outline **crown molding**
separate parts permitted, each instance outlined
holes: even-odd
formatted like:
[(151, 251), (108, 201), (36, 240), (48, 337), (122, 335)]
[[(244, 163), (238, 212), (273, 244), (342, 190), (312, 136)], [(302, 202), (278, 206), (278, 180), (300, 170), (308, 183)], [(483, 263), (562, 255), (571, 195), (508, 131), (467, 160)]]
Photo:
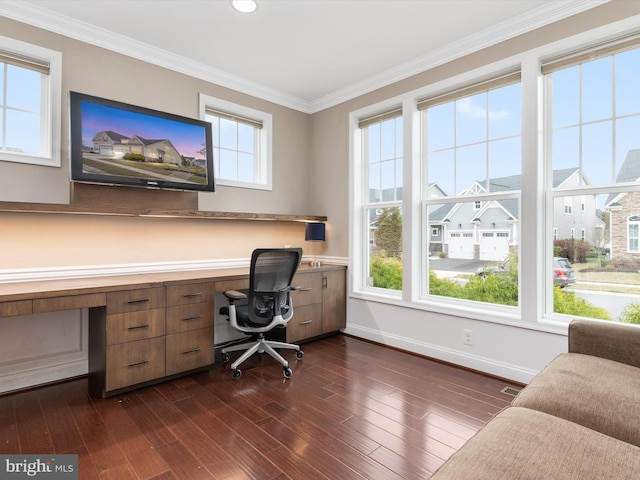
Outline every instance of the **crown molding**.
[(156, 65), (305, 113), (313, 114), (443, 64), (555, 22), (607, 3), (612, 0), (554, 1), (532, 11), (495, 25), (487, 29), (373, 76), (364, 81), (355, 83), (347, 87), (310, 101), (269, 88), (247, 79), (203, 64), (95, 26), (71, 18), (34, 5), (14, 0), (0, 0), (0, 15), (24, 23)]
[(434, 68), (510, 39), (607, 3), (612, 0), (586, 0), (577, 2), (561, 1), (556, 1), (527, 13), (497, 24), (490, 28), (464, 38), (397, 66), (386, 70), (365, 80), (336, 91), (310, 102), (310, 110), (314, 113), (328, 108)]
[(247, 79), (207, 65), (110, 31), (34, 5), (14, 0), (0, 0), (0, 15), (33, 26), (140, 60), (209, 82), (306, 113), (311, 113), (307, 101), (274, 89), (269, 88)]

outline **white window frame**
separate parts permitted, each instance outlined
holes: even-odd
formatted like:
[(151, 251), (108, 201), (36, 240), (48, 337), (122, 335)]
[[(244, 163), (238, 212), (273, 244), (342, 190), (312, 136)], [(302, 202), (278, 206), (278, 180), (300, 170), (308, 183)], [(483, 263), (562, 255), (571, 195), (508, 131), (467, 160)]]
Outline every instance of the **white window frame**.
[(43, 77), (41, 84), (41, 113), (40, 117), (41, 127), (41, 155), (23, 154), (0, 151), (0, 161), (55, 167), (61, 167), (61, 98), (62, 94), (61, 85), (62, 54), (59, 52), (6, 37), (0, 35), (0, 50), (47, 63), (49, 64), (49, 74)]
[[(349, 137), (350, 215), (355, 221), (349, 222), (350, 253), (350, 270), (355, 273), (350, 278), (349, 295), (353, 298), (407, 308), (507, 325), (516, 325), (535, 330), (566, 333), (566, 318), (553, 313), (552, 276), (548, 273), (553, 271), (553, 231), (554, 201), (558, 196), (583, 195), (583, 191), (569, 189), (553, 191), (552, 166), (545, 164), (546, 152), (549, 147), (541, 134), (543, 129), (545, 99), (540, 65), (544, 60), (638, 30), (640, 14), (529, 50), (484, 66), (455, 75), (375, 104), (366, 106), (349, 113)], [(420, 149), (421, 139), (419, 115), (416, 105), (420, 99), (445, 92), (453, 88), (512, 69), (520, 66), (522, 74), (522, 189), (520, 193), (520, 218), (518, 223), (520, 244), (520, 315), (512, 315), (502, 312), (490, 303), (482, 309), (467, 305), (448, 305), (440, 301), (430, 302), (420, 298), (420, 286), (425, 280), (418, 270), (428, 254), (422, 247), (429, 234), (421, 191), (424, 182)], [(361, 142), (358, 129), (358, 120), (401, 103), (403, 107), (404, 128), (403, 243), (403, 290), (401, 296), (391, 296), (369, 291), (361, 284), (359, 272), (363, 271), (366, 228), (359, 221), (362, 217), (362, 187)], [(619, 187), (617, 191), (640, 191), (640, 185), (633, 188)], [(595, 186), (593, 193), (607, 193), (609, 189)], [(445, 197), (444, 201), (449, 202), (453, 199)]]
[(573, 198), (569, 196), (565, 196), (564, 199), (564, 214), (570, 215), (572, 214), (572, 210)]
[[(627, 219), (627, 253), (636, 253), (640, 252), (640, 221), (631, 220)], [(631, 225), (636, 227), (636, 236), (632, 237), (630, 229)], [(632, 238), (636, 241), (636, 248), (634, 249), (631, 248), (631, 242)]]
[(216, 185), (263, 190), (272, 190), (272, 136), (273, 122), (271, 114), (201, 93), (199, 97), (199, 117), (204, 120), (207, 109), (217, 110), (262, 122), (262, 128), (256, 133), (260, 136), (259, 147), (254, 160), (254, 182), (245, 182), (222, 178), (218, 174), (220, 170), (218, 159), (214, 158), (216, 174), (215, 181)]

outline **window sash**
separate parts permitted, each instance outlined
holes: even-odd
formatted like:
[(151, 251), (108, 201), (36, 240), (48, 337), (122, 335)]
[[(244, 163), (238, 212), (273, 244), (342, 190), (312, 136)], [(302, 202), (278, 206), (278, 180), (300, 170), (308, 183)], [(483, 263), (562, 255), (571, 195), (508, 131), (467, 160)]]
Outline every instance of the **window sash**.
[(205, 110), (205, 114), (215, 116), (254, 127), (254, 128), (261, 129), (263, 128), (263, 122), (259, 120), (256, 120), (220, 110), (213, 109), (208, 107)]
[(5, 63), (39, 72), (45, 75), (49, 75), (50, 69), (50, 64), (48, 61), (34, 58), (16, 53), (0, 50), (0, 63)]
[(391, 110), (376, 114), (359, 120), (358, 124), (358, 128), (363, 129), (367, 127), (376, 123), (381, 123), (384, 121), (394, 118), (402, 116), (402, 107), (398, 107)]
[(448, 91), (442, 94), (426, 98), (418, 101), (417, 106), (419, 110), (425, 110), (430, 107), (446, 103), (477, 94), (487, 92), (494, 89), (514, 84), (521, 81), (521, 73), (519, 69), (517, 71), (513, 71), (497, 76), (493, 76), (483, 81), (477, 82), (452, 91)]
[(558, 56), (556, 56), (542, 62), (541, 69), (543, 74), (547, 74), (573, 66), (588, 62), (609, 56), (628, 50), (640, 47), (640, 33), (634, 33), (629, 35), (613, 40), (583, 48)]

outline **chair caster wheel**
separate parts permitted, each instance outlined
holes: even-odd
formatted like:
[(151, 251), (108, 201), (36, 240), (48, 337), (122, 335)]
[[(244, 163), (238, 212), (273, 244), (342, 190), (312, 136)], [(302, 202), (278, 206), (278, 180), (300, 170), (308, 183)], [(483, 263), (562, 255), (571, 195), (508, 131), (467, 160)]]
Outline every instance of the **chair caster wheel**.
[(232, 378), (235, 380), (239, 379), (242, 375), (242, 373), (240, 369), (234, 369), (232, 372)]
[(231, 356), (227, 353), (222, 353), (222, 361), (223, 363), (227, 363), (229, 361), (230, 357)]
[(304, 352), (300, 350), (296, 352), (296, 358), (298, 359), (302, 359), (304, 355)]
[(284, 367), (283, 370), (283, 374), (285, 378), (291, 378), (293, 372), (292, 372), (291, 368), (287, 367)]

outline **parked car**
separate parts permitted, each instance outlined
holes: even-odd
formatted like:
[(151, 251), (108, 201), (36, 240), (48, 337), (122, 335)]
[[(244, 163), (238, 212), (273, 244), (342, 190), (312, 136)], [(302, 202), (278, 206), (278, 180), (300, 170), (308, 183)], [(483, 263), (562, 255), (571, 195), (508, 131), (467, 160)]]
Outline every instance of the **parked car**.
[[(560, 257), (554, 257), (553, 262), (554, 283), (563, 288), (576, 283), (575, 272), (570, 262), (566, 258)], [(493, 262), (487, 264), (477, 270), (476, 274), (485, 278), (489, 275), (502, 275), (506, 273), (507, 269), (507, 261), (501, 263)]]
[(566, 258), (560, 257), (554, 257), (554, 282), (562, 288), (576, 283), (576, 279), (574, 270), (570, 262)]

